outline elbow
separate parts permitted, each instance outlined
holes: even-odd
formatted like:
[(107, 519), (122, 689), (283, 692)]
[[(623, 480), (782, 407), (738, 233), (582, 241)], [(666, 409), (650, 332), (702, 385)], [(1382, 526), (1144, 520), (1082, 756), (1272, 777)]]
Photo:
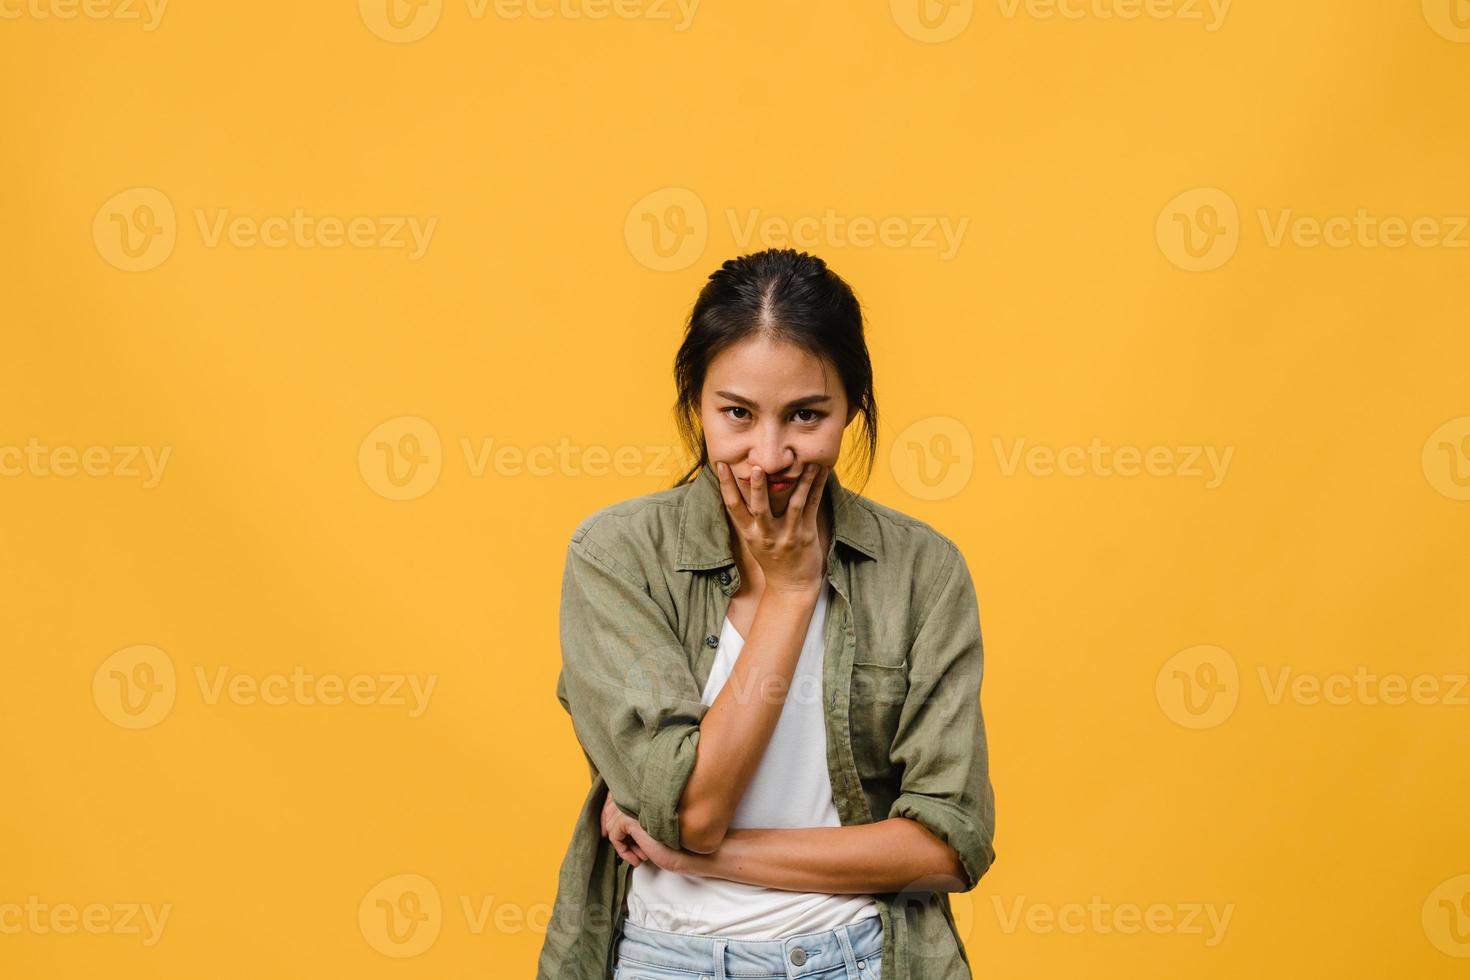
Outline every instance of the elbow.
[(955, 893), (961, 893), (969, 891), (974, 885), (967, 885), (968, 879), (964, 865), (957, 851), (946, 844), (944, 848), (946, 860), (944, 868), (940, 873), (942, 879), (948, 886), (937, 890)]
[(683, 850), (704, 854), (713, 853), (723, 841), (727, 827), (727, 822), (712, 820), (696, 809), (685, 809), (680, 811), (680, 841)]

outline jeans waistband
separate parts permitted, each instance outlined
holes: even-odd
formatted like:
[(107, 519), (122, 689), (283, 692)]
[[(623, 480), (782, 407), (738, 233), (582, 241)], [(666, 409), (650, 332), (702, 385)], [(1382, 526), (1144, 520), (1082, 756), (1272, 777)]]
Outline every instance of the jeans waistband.
[(757, 940), (671, 932), (639, 926), (625, 920), (616, 941), (616, 961), (624, 960), (710, 976), (713, 980), (769, 978), (797, 978), (823, 972), (845, 964), (852, 976), (859, 976), (881, 956), (883, 941), (881, 917), (874, 915), (824, 931), (777, 939)]

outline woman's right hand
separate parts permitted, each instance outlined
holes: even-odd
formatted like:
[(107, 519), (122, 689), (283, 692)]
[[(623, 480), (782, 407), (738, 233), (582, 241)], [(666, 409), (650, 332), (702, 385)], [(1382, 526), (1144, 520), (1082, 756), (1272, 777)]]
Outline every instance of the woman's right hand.
[(717, 461), (716, 468), (726, 509), (737, 531), (760, 566), (765, 577), (765, 588), (784, 593), (810, 593), (820, 590), (824, 577), (826, 555), (822, 552), (817, 523), (829, 466), (807, 463), (789, 499), (785, 512), (779, 518), (771, 515), (765, 474), (756, 466), (751, 470), (751, 502), (747, 505), (728, 466)]
[(628, 825), (635, 820), (623, 812), (616, 803), (610, 788), (606, 793), (604, 805), (600, 817), (600, 825), (601, 835), (608, 838), (613, 845), (618, 856), (634, 867), (638, 866), (646, 856), (633, 837)]

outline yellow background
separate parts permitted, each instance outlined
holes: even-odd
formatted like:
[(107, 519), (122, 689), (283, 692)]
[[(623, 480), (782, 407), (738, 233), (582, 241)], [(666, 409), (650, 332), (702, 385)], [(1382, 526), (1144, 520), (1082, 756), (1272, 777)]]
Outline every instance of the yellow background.
[[(1075, 19), (1009, 3), (702, 2), (683, 25), (673, 4), (631, 1), (600, 19), (435, 1), (389, 18), (381, 3), (170, 3), (154, 25), (55, 0), (2, 0), (3, 381), (0, 385), (0, 741), (6, 748), (0, 855), (0, 973), (7, 977), (530, 977), (587, 774), (555, 692), (560, 567), (571, 527), (592, 510), (672, 483), (671, 361), (689, 305), (711, 269), (830, 212), (847, 229), (803, 241), (852, 283), (866, 307), (883, 425), (869, 496), (927, 521), (961, 545), (975, 575), (988, 660), (983, 692), (998, 810), (997, 862), (976, 890), (953, 900), (977, 974), (988, 977), (1464, 976), (1470, 951), (1466, 690), (1453, 680), (1469, 671), (1470, 438), (1466, 296), (1467, 185), (1470, 4), (1233, 3), (1218, 21), (1204, 2), (1156, 2), (1129, 20), (1074, 0)], [(370, 222), (362, 244), (328, 247), (307, 235), (274, 248), (205, 234), (222, 210), (249, 223), (294, 214)], [(1322, 221), (1362, 211), (1426, 224), (1424, 244), (1312, 246), (1310, 231), (1271, 238), (1283, 214)], [(369, 704), (212, 693), (216, 678), (289, 676), (296, 667), (316, 677), (371, 676)], [(1154, 474), (1005, 462), (1017, 444), (1075, 454), (1095, 438), (1105, 447), (1160, 448)], [(1429, 678), (1409, 704), (1370, 703), (1373, 681), (1332, 705), (1276, 683), (1359, 673)], [(423, 254), (377, 244), (394, 215), (436, 224)], [(388, 703), (391, 675), (434, 679), (425, 711)], [(423, 900), (412, 934), (384, 935), (379, 898), (401, 911), (408, 891)], [(125, 930), (128, 903), (170, 909), (161, 936)], [(924, 245), (923, 225), (968, 222), (954, 254)], [(1191, 472), (1189, 446), (1231, 454), (1219, 481)], [(567, 454), (533, 473), (486, 448)], [(101, 935), (66, 927), (66, 907), (95, 907)], [(1128, 903), (1174, 924), (1125, 932)], [(623, 471), (595, 477), (597, 450), (624, 451)], [(1193, 905), (1230, 917), (1221, 936), (1189, 912)], [(141, 449), (170, 455), (149, 486)], [(891, 219), (883, 242), (847, 233)]]

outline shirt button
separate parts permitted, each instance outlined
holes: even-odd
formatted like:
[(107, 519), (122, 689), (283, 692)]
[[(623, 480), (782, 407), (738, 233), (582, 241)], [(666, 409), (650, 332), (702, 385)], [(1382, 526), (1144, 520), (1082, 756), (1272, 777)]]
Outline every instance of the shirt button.
[(708, 647), (713, 648), (718, 647), (719, 639), (718, 635), (710, 634), (705, 637), (705, 642)]
[(727, 585), (731, 581), (731, 577), (728, 571), (720, 571), (718, 578), (722, 585)]
[(803, 948), (797, 947), (790, 952), (790, 961), (795, 965), (800, 966), (804, 964), (807, 958)]

